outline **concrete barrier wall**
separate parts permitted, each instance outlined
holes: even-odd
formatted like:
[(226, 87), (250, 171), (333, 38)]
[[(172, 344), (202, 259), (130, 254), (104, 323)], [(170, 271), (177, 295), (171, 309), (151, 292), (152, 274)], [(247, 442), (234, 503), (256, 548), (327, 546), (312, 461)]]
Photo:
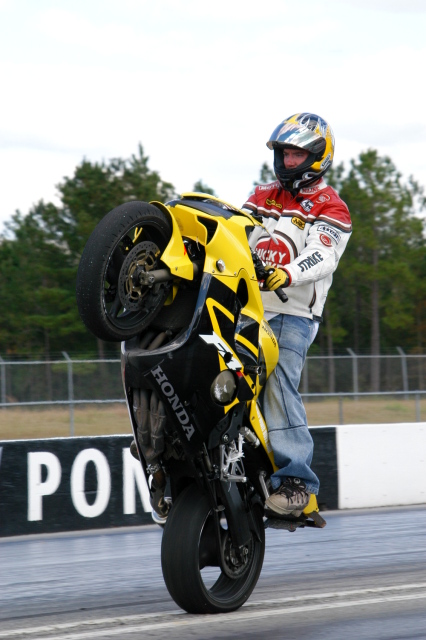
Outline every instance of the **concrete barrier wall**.
[(338, 505), (340, 509), (405, 505), (426, 503), (426, 423), (401, 423), (391, 424), (344, 425), (336, 427), (336, 436), (338, 467)]
[[(151, 522), (148, 488), (140, 464), (130, 455), (129, 448), (132, 436), (112, 436), (10, 441), (0, 442), (0, 536), (4, 536), (138, 525)], [(360, 425), (313, 427), (311, 431), (314, 440), (315, 450), (312, 467), (322, 481), (318, 501), (321, 510), (426, 503), (426, 423), (384, 425)]]
[(109, 436), (104, 437), (58, 438), (42, 440), (0, 441), (0, 536), (53, 532), (135, 525), (151, 522), (148, 488), (140, 463), (131, 456), (129, 449), (132, 436)]

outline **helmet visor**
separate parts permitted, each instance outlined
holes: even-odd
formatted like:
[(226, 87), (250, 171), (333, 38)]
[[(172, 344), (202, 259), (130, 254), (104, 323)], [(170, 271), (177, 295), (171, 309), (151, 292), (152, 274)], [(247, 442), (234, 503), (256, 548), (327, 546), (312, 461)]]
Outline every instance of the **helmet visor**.
[(284, 123), (280, 123), (273, 132), (267, 144), (268, 149), (272, 149), (277, 146), (292, 145), (306, 150), (313, 151), (318, 141), (322, 140), (322, 137), (307, 127), (293, 122), (286, 122)]

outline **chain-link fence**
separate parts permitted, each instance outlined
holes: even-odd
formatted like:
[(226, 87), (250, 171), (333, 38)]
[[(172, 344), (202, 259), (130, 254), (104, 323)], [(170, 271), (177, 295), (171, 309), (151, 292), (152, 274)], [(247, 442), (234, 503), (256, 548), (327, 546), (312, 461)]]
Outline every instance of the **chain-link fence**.
[(72, 359), (64, 351), (62, 359), (30, 361), (10, 361), (0, 358), (1, 386), (1, 405), (39, 403), (49, 404), (68, 401), (81, 402), (101, 402), (124, 398), (119, 359), (86, 359), (82, 360)]
[[(69, 435), (74, 437), (74, 408), (80, 405), (95, 405), (120, 404), (125, 402), (119, 359), (72, 359), (63, 351), (63, 358), (55, 360), (21, 361), (6, 360), (0, 357), (0, 407), (4, 409), (37, 407), (41, 409), (46, 407), (67, 406), (69, 410)], [(0, 426), (2, 416), (0, 413)]]
[(301, 389), (302, 394), (315, 393), (352, 393), (356, 395), (360, 393), (370, 393), (422, 391), (426, 391), (426, 355), (406, 355), (401, 348), (397, 348), (397, 354), (376, 356), (358, 355), (348, 349), (348, 356), (308, 356), (302, 376)]
[[(426, 418), (426, 355), (408, 355), (398, 348), (396, 355), (371, 356), (357, 355), (349, 350), (346, 356), (308, 356), (303, 373), (300, 389), (306, 405), (310, 425), (398, 421), (419, 421)], [(0, 357), (0, 405), (1, 409), (24, 408), (42, 408), (60, 406), (69, 412), (69, 435), (74, 435), (74, 409), (80, 406), (118, 404), (124, 404), (124, 393), (122, 385), (119, 359), (72, 359), (64, 352), (60, 360), (16, 361)], [(5, 414), (0, 411), (0, 424)], [(373, 376), (373, 363), (376, 371)]]

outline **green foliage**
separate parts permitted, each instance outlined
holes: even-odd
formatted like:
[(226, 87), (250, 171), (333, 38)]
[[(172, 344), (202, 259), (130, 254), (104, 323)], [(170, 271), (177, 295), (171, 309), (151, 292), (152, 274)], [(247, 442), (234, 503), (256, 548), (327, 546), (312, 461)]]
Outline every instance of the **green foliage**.
[(273, 182), (277, 179), (274, 172), (267, 163), (263, 163), (260, 170), (260, 174), (259, 181), (253, 182), (253, 186), (256, 186)]
[(73, 178), (66, 178), (57, 186), (63, 206), (59, 209), (48, 207), (42, 221), (54, 241), (65, 244), (75, 260), (79, 259), (88, 237), (96, 225), (107, 212), (120, 204), (134, 200), (149, 201), (156, 200), (165, 201), (173, 196), (174, 189), (172, 184), (162, 181), (158, 173), (148, 168), (148, 158), (143, 155), (143, 148), (139, 144), (138, 155), (132, 155), (129, 160), (113, 159), (108, 163), (91, 163), (85, 160), (76, 169)]
[(56, 206), (40, 202), (24, 217), (17, 213), (8, 226), (15, 234), (15, 240), (4, 240), (0, 246), (0, 262), (7, 277), (0, 280), (0, 297), (7, 302), (3, 310), (3, 320), (0, 335), (1, 353), (18, 353), (47, 351), (63, 349), (63, 339), (83, 332), (76, 310), (75, 295), (75, 263), (65, 247), (51, 239), (51, 234), (43, 222), (44, 218), (56, 214)]
[(194, 185), (193, 188), (193, 192), (196, 192), (208, 194), (215, 196), (216, 196), (216, 194), (214, 190), (202, 182), (202, 180), (198, 180)]
[(74, 175), (57, 186), (61, 200), (61, 207), (41, 201), (24, 216), (18, 211), (7, 225), (8, 237), (0, 240), (0, 270), (5, 276), (0, 281), (0, 296), (3, 306), (0, 334), (0, 354), (48, 353), (65, 350), (70, 353), (93, 352), (100, 348), (93, 336), (89, 335), (79, 317), (75, 299), (75, 283), (79, 259), (90, 233), (105, 214), (119, 204), (133, 200), (169, 200), (175, 191), (170, 183), (162, 181), (158, 173), (148, 168), (148, 160), (139, 144), (138, 153), (128, 160), (114, 159), (106, 163), (92, 163), (86, 160), (76, 167)]
[(358, 161), (353, 160), (346, 176), (342, 165), (332, 172), (329, 181), (338, 191), (350, 209), (353, 226), (353, 234), (334, 278), (333, 290), (344, 310), (340, 318), (340, 324), (353, 339), (348, 345), (357, 351), (370, 349), (373, 353), (400, 345), (408, 349), (414, 349), (418, 340), (417, 319), (425, 297), (424, 270), (426, 251), (423, 220), (416, 215), (424, 206), (423, 190), (411, 179), (405, 184), (389, 157), (379, 157), (376, 150), (369, 150), (360, 154)]
[[(419, 215), (425, 204), (423, 190), (412, 180), (404, 181), (390, 159), (379, 156), (376, 150), (368, 150), (351, 162), (347, 171), (342, 164), (327, 173), (327, 179), (348, 205), (353, 223), (353, 234), (336, 272), (325, 310), (326, 323), (322, 326), (313, 349), (322, 352), (344, 351), (348, 346), (358, 353), (378, 350), (385, 351), (400, 346), (408, 352), (423, 352), (426, 340), (426, 250), (423, 218)], [(46, 354), (65, 351), (71, 354), (102, 352), (103, 346), (86, 331), (78, 315), (75, 299), (75, 282), (78, 263), (86, 241), (99, 220), (115, 206), (131, 200), (166, 201), (173, 197), (175, 188), (148, 167), (148, 160), (139, 144), (138, 153), (125, 160), (119, 158), (95, 164), (84, 159), (76, 168), (73, 176), (65, 178), (58, 186), (60, 206), (40, 201), (25, 216), (17, 212), (7, 226), (8, 235), (0, 240), (0, 297), (2, 304), (2, 321), (0, 325), (0, 354)], [(276, 180), (273, 171), (265, 162), (261, 167), (258, 185)], [(199, 180), (194, 185), (193, 190), (214, 195), (215, 191)]]

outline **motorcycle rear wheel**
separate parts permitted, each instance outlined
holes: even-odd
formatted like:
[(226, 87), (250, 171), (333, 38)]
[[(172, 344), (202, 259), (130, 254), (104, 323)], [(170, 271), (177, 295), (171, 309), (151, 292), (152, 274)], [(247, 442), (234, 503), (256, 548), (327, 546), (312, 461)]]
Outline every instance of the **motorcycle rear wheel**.
[[(244, 604), (252, 592), (258, 580), (262, 568), (265, 548), (265, 536), (261, 512), (254, 512), (260, 535), (260, 541), (252, 532), (252, 538), (248, 546), (247, 563), (243, 566), (230, 566), (226, 573), (219, 568), (218, 556), (212, 511), (206, 495), (202, 493), (196, 485), (190, 485), (180, 494), (167, 519), (162, 540), (161, 558), (163, 575), (169, 593), (178, 606), (190, 613), (226, 613), (237, 609)], [(217, 567), (218, 576), (213, 585), (208, 585), (202, 574), (203, 567)], [(222, 537), (227, 556), (230, 547), (229, 532), (223, 530)]]
[(137, 276), (140, 270), (160, 269), (161, 256), (172, 235), (172, 224), (165, 213), (151, 204), (135, 201), (118, 206), (107, 214), (98, 224), (89, 238), (83, 251), (78, 269), (76, 291), (77, 303), (80, 315), (87, 328), (97, 337), (103, 340), (119, 342), (134, 337), (146, 328), (160, 311), (169, 293), (171, 284), (168, 282), (148, 287), (139, 284)]

